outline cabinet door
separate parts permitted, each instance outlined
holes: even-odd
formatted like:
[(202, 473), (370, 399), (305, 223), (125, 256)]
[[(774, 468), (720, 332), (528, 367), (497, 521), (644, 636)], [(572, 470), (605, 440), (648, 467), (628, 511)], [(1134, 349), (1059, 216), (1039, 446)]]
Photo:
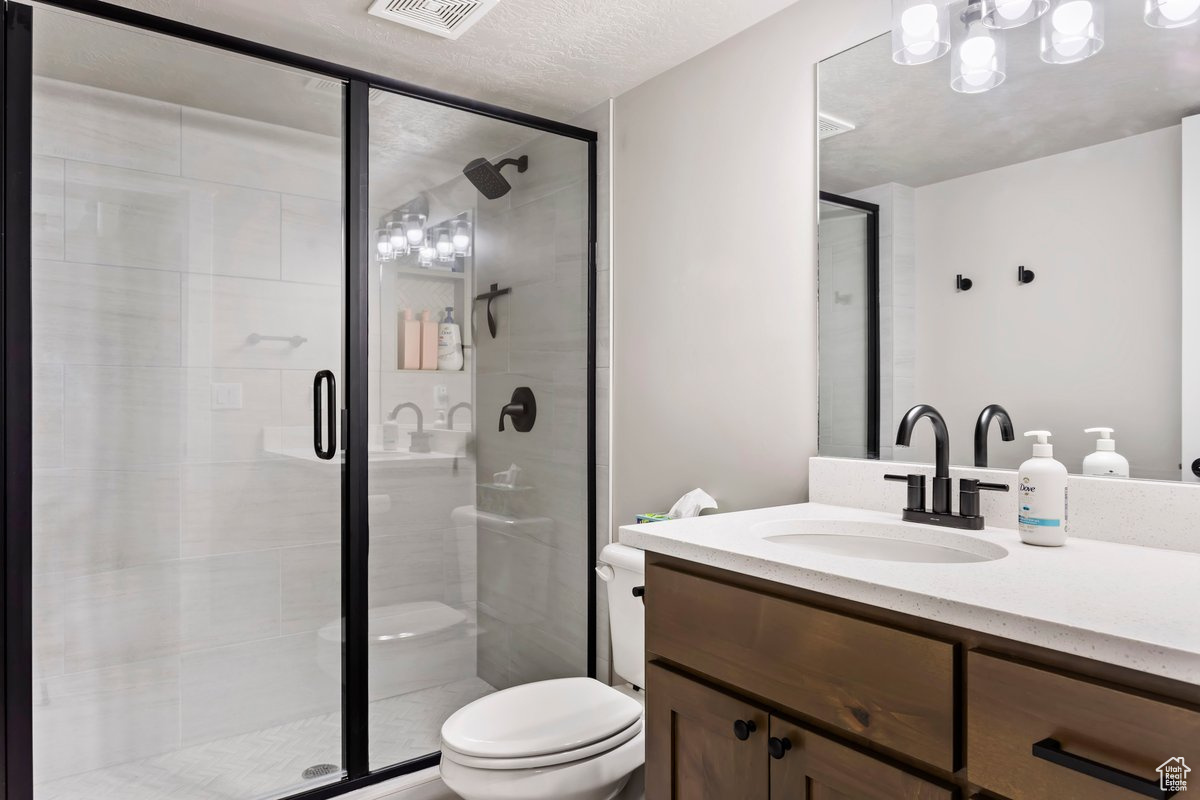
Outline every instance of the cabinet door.
[(954, 791), (929, 782), (880, 760), (774, 717), (770, 721), (770, 739), (767, 746), (770, 756), (770, 800), (952, 800)]
[(757, 707), (652, 663), (647, 668), (647, 715), (646, 800), (769, 800), (766, 742), (768, 737), (768, 714)]

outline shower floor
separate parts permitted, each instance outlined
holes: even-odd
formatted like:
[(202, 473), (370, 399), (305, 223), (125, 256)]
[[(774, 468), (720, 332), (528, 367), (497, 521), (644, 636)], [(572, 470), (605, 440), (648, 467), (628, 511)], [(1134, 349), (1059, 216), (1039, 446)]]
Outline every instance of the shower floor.
[[(255, 800), (285, 796), (340, 779), (340, 772), (305, 782), (301, 777), (304, 770), (314, 765), (341, 762), (341, 714), (327, 714), (85, 773), (36, 785), (35, 800)], [(371, 703), (369, 720), (370, 762), (374, 767), (400, 762), (439, 750), (440, 725), (455, 710), (496, 690), (480, 678), (467, 679)]]

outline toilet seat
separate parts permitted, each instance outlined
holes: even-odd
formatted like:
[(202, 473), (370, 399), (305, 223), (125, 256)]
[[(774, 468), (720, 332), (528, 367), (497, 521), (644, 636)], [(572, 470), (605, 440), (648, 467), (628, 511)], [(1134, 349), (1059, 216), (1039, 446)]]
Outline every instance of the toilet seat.
[(563, 678), (516, 686), (479, 699), (451, 715), (442, 728), (443, 751), (447, 758), (462, 765), (483, 769), (524, 769), (567, 763), (609, 751), (634, 738), (642, 729), (643, 707), (637, 700), (599, 681), (589, 678)]

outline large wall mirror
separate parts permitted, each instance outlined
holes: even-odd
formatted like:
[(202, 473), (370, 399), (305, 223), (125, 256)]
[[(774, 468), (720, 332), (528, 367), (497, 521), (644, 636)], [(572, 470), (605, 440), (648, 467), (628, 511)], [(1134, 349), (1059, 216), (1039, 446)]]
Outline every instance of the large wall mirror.
[(824, 61), (819, 68), (819, 178), (820, 454), (831, 456), (931, 462), (934, 438), (924, 432), (909, 449), (893, 445), (901, 415), (916, 402), (939, 408), (950, 427), (952, 464), (975, 464), (974, 427), (983, 407), (998, 403), (1010, 413), (1017, 440), (1005, 443), (994, 425), (989, 436), (988, 466), (1015, 469), (1031, 452), (1021, 432), (1043, 428), (1054, 433), (1055, 456), (1076, 474), (1101, 437), (1087, 428), (1109, 427), (1133, 478), (1200, 481), (1200, 23), (1200, 3), (1189, 0), (1011, 0), (997, 2), (908, 0), (897, 5), (897, 35), (886, 34)]

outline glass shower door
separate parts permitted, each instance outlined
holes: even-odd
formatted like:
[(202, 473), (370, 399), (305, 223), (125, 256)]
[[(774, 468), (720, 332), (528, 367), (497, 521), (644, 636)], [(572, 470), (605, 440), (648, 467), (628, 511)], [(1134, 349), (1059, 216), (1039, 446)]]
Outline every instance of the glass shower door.
[(328, 429), (342, 403), (326, 393), (343, 378), (342, 85), (316, 76), (39, 6), (34, 14), (32, 304), (34, 379), (34, 764), (37, 800), (279, 797), (341, 778), (341, 465)]

